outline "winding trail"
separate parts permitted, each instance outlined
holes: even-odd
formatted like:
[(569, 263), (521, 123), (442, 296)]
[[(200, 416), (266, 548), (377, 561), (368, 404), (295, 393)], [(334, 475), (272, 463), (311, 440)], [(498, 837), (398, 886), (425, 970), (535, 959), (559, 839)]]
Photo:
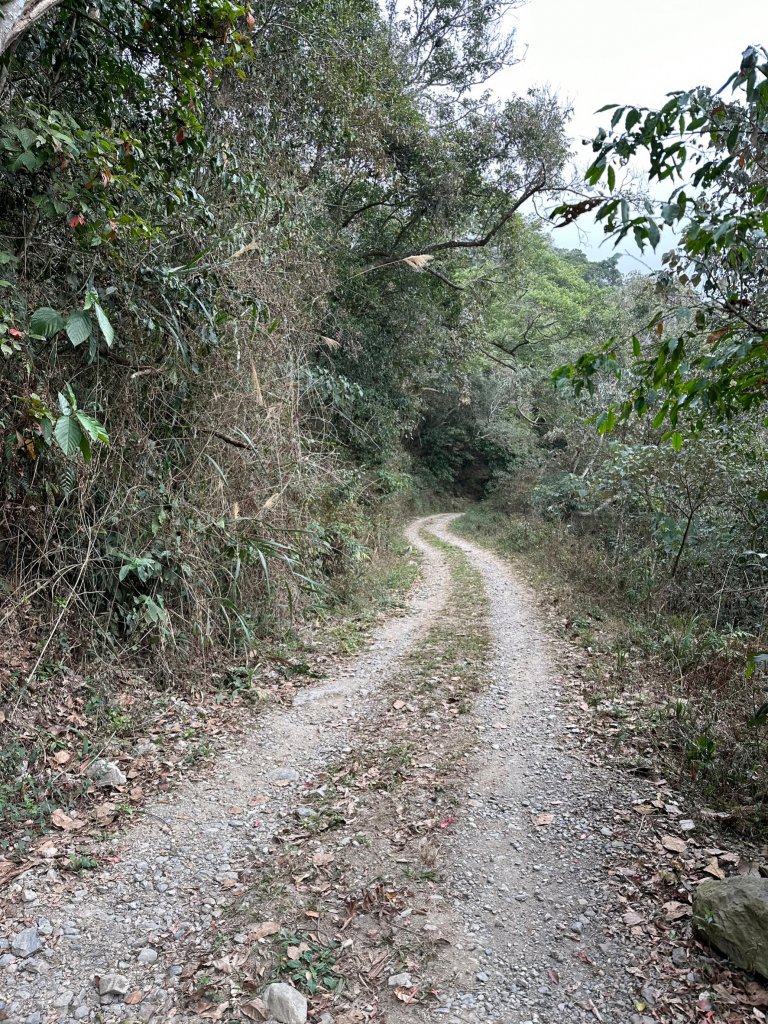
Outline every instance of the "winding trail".
[[(159, 796), (125, 832), (106, 841), (98, 852), (103, 867), (85, 877), (38, 865), (9, 886), (0, 937), (0, 1019), (19, 1024), (131, 1021), (200, 1021), (180, 999), (180, 982), (191, 950), (206, 948), (230, 898), (227, 889), (255, 874), (254, 858), (275, 856), (273, 839), (296, 812), (319, 770), (350, 750), (356, 722), (374, 712), (389, 679), (443, 611), (450, 592), (450, 574), (444, 552), (428, 542), (429, 532), (460, 549), (482, 574), (489, 599), (494, 651), (487, 685), (473, 706), (478, 743), (462, 782), (464, 810), (455, 833), (441, 845), (445, 891), (441, 928), (452, 940), (436, 965), (442, 983), (439, 1000), (401, 1008), (393, 1001), (386, 1020), (562, 1024), (590, 1021), (618, 1024), (648, 1021), (634, 1011), (625, 942), (611, 929), (606, 878), (614, 854), (612, 780), (591, 766), (569, 724), (568, 691), (561, 683), (556, 663), (557, 647), (535, 615), (534, 598), (500, 559), (450, 533), (451, 514), (417, 521), (407, 535), (424, 556), (423, 573), (406, 613), (377, 630), (366, 650), (325, 683), (302, 691), (291, 709), (277, 708), (260, 715), (242, 744), (224, 751), (203, 781), (187, 780), (170, 795)], [(12, 941), (24, 927), (33, 929), (39, 947), (26, 956), (15, 956)], [(95, 978), (108, 990), (100, 996)]]

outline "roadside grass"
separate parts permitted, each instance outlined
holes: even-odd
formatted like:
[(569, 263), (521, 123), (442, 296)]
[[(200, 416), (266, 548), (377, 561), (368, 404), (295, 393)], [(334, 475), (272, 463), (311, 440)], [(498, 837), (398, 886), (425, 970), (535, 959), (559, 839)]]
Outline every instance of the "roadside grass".
[(516, 563), (546, 600), (547, 611), (558, 629), (581, 651), (577, 667), (583, 679), (585, 700), (602, 716), (620, 728), (612, 742), (624, 747), (628, 766), (646, 774), (655, 765), (710, 806), (730, 814), (729, 823), (740, 830), (760, 828), (768, 816), (768, 723), (753, 723), (755, 711), (766, 700), (766, 679), (757, 672), (748, 678), (745, 670), (749, 652), (760, 639), (743, 633), (717, 631), (702, 617), (687, 618), (655, 612), (629, 599), (599, 551), (584, 536), (576, 537), (561, 523), (509, 513), (489, 503), (473, 507), (451, 526), (456, 533), (486, 546)]
[[(68, 670), (63, 660), (44, 663), (29, 683), (22, 671), (12, 672), (2, 695), (0, 722), (0, 857), (23, 858), (38, 839), (52, 829), (51, 814), (58, 808), (86, 825), (59, 837), (63, 845), (87, 844), (89, 833), (119, 821), (142, 804), (146, 793), (173, 786), (186, 771), (199, 768), (214, 756), (223, 739), (237, 728), (244, 711), (257, 714), (277, 701), (290, 700), (296, 688), (322, 677), (335, 660), (358, 653), (381, 618), (403, 607), (420, 571), (420, 559), (399, 532), (375, 550), (346, 590), (344, 601), (314, 605), (292, 629), (261, 644), (244, 662), (193, 666), (170, 685), (130, 671), (93, 665), (91, 673)], [(104, 814), (105, 794), (93, 789), (85, 773), (93, 758), (108, 758), (133, 775), (123, 794), (106, 794), (111, 813)]]

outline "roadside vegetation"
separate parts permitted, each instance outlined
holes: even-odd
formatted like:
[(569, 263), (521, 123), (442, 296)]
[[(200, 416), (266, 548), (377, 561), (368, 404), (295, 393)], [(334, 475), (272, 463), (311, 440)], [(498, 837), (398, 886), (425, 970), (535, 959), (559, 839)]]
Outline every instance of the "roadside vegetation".
[[(574, 594), (570, 617), (588, 647), (603, 646), (614, 661), (609, 688), (644, 694), (640, 717), (668, 761), (700, 785), (705, 797), (753, 813), (768, 796), (765, 610), (768, 596), (768, 469), (765, 413), (768, 58), (752, 46), (724, 89), (677, 92), (659, 112), (611, 106), (583, 181), (569, 177), (568, 110), (546, 89), (497, 100), (487, 83), (517, 59), (507, 19), (515, 0), (418, 0), (405, 5), (308, 1), (255, 8), (231, 2), (70, 1), (16, 4), (0, 30), (0, 576), (2, 629), (0, 799), (13, 826), (33, 831), (56, 805), (89, 788), (80, 768), (180, 713), (187, 759), (205, 756), (204, 705), (259, 700), (263, 671), (287, 680), (313, 670), (299, 648), (307, 628), (350, 654), (387, 594), (371, 584), (370, 568), (405, 587), (413, 572), (396, 568), (398, 526), (414, 511), (480, 502), (464, 525), (545, 563), (552, 584)], [(595, 215), (610, 236), (657, 248), (666, 225), (677, 237), (658, 275), (623, 275), (614, 256), (598, 262), (560, 247), (543, 210), (560, 223)], [(672, 190), (663, 203), (647, 198), (628, 173), (644, 154), (654, 186)]]

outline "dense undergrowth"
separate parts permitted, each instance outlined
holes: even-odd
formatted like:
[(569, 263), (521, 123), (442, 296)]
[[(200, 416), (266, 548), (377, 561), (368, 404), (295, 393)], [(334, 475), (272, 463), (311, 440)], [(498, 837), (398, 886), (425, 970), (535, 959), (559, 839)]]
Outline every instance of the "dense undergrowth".
[[(243, 708), (256, 713), (278, 701), (289, 700), (296, 688), (317, 681), (335, 659), (356, 653), (382, 615), (398, 611), (418, 574), (419, 562), (397, 526), (379, 536), (378, 544), (331, 600), (319, 598), (292, 627), (277, 631), (240, 659), (232, 658), (201, 670), (190, 666), (169, 684), (160, 684), (136, 668), (89, 662), (80, 672), (63, 662), (42, 666), (31, 685), (13, 679), (3, 691), (5, 714), (0, 752), (0, 851), (23, 853), (39, 834), (49, 830), (53, 811), (75, 817), (74, 830), (128, 818), (150, 793), (172, 784), (182, 773), (211, 759), (224, 735), (240, 727)], [(132, 774), (118, 798), (110, 800), (94, 788), (87, 767), (98, 759), (108, 759)]]

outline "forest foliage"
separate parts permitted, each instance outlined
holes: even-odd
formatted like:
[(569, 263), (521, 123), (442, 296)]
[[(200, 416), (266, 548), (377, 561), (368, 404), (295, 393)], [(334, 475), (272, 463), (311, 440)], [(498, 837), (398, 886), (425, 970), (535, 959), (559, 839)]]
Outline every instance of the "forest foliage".
[[(498, 99), (487, 83), (516, 56), (508, 18), (516, 0), (409, 0), (409, 4), (310, 0), (249, 6), (225, 0), (76, 0), (47, 4), (17, 0), (0, 33), (0, 581), (8, 659), (0, 684), (21, 689), (72, 664), (130, 664), (165, 682), (230, 661), (250, 666), (262, 640), (298, 611), (318, 612), (339, 598), (403, 511), (426, 494), (485, 500), (497, 531), (525, 550), (547, 547), (551, 564), (633, 624), (630, 657), (656, 658), (686, 702), (672, 712), (685, 763), (716, 786), (724, 776), (746, 802), (765, 796), (764, 632), (768, 538), (765, 402), (768, 65), (764, 51), (752, 47), (724, 88), (673, 93), (660, 111), (610, 106), (611, 126), (596, 137), (584, 184), (569, 179), (568, 110), (546, 88)], [(534, 216), (533, 198), (544, 200), (562, 223), (595, 214), (611, 236), (655, 247), (674, 234), (660, 274), (622, 275), (615, 255), (598, 262), (567, 249)], [(644, 153), (652, 182), (673, 190), (659, 203), (625, 174)]]

